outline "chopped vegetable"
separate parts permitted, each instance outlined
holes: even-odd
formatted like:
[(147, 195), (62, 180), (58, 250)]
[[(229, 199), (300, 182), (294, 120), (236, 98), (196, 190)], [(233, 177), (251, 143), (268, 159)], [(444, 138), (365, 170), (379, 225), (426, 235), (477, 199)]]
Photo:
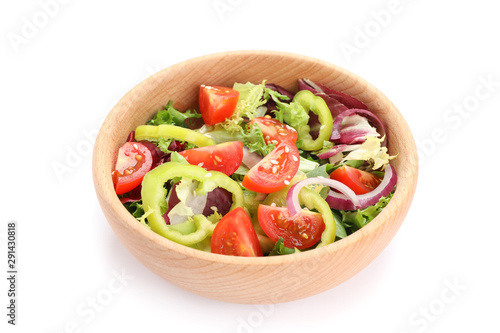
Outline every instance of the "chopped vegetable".
[(141, 125), (136, 128), (135, 133), (135, 140), (139, 141), (144, 140), (157, 141), (161, 139), (173, 139), (181, 141), (185, 141), (193, 144), (199, 147), (209, 146), (215, 144), (211, 139), (204, 135), (192, 130), (185, 128), (172, 125), (160, 125), (156, 126), (150, 125)]
[(262, 252), (258, 238), (250, 219), (243, 209), (242, 207), (237, 207), (224, 216), (219, 222), (215, 228), (211, 240), (211, 252), (226, 255), (254, 257), (257, 256), (262, 256)]
[(208, 171), (219, 171), (229, 176), (235, 172), (241, 164), (243, 159), (243, 144), (239, 141), (230, 141), (232, 142), (227, 142), (216, 145), (197, 148), (182, 151), (179, 154), (185, 158), (187, 162), (193, 165), (197, 165)]
[(239, 92), (230, 88), (217, 86), (211, 86), (201, 85), (199, 92), (199, 103), (201, 115), (206, 125), (214, 125), (224, 121), (224, 120), (232, 115), (235, 110), (239, 96)]
[(320, 239), (325, 227), (321, 214), (308, 211), (302, 211), (291, 218), (287, 207), (275, 207), (263, 205), (259, 205), (258, 212), (258, 218), (260, 225), (268, 237), (277, 242), (279, 238), (283, 238), (285, 246), (289, 248), (296, 248), (300, 250), (306, 249), (316, 244)]
[(198, 186), (195, 191), (197, 195), (204, 195), (217, 187), (221, 187), (232, 193), (233, 199), (232, 209), (243, 206), (243, 193), (239, 185), (229, 177), (219, 172), (215, 171), (208, 172), (201, 167), (172, 162), (161, 165), (154, 169), (145, 176), (142, 185), (142, 193), (143, 207), (146, 212), (151, 211), (148, 222), (152, 230), (165, 237), (181, 244), (187, 245), (196, 244), (212, 234), (215, 225), (202, 214), (197, 214), (188, 219), (184, 222), (171, 226), (167, 225), (163, 217), (162, 206), (165, 202), (167, 191), (163, 186), (166, 182), (177, 177), (183, 177), (198, 181)]
[(296, 129), (298, 133), (298, 139), (303, 141), (301, 149), (309, 151), (322, 149), (323, 145), (323, 142), (329, 140), (332, 130), (333, 124), (333, 120), (330, 112), (326, 104), (322, 98), (315, 96), (310, 91), (299, 91), (294, 97), (293, 102), (303, 107), (308, 112), (310, 111), (317, 115), (321, 126), (317, 138), (313, 139), (310, 133), (310, 127), (306, 124), (298, 126)]
[(245, 176), (242, 185), (246, 188), (255, 192), (268, 193), (275, 192), (290, 184), (290, 180), (294, 177), (298, 170), (299, 166), (299, 160), (300, 156), (297, 148), (291, 141), (284, 141), (277, 146), (272, 152), (251, 168)]
[(143, 178), (151, 168), (153, 160), (150, 151), (143, 145), (141, 143), (127, 142), (119, 149), (118, 156), (115, 167), (115, 169), (112, 173), (112, 177), (115, 188), (116, 194), (123, 194), (128, 192), (140, 185)]

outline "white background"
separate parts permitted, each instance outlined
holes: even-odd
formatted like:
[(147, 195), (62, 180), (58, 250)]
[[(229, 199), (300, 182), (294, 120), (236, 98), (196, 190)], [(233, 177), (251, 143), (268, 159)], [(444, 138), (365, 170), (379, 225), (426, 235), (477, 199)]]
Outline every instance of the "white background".
[[(7, 278), (0, 278), (1, 326), (13, 332), (308, 332), (319, 329), (323, 332), (499, 332), (498, 320), (500, 289), (499, 256), (498, 171), (500, 111), (500, 59), (498, 11), (491, 0), (461, 1), (289, 1), (249, 0), (159, 1), (68, 1), (11, 1), (0, 4), (0, 35), (1, 133), (3, 144), (0, 167), (2, 217), (0, 263), (6, 277), (6, 236), (8, 220), (18, 222), (18, 293), (17, 326), (7, 325)], [(421, 163), (418, 187), (411, 210), (394, 240), (372, 264), (348, 282), (312, 298), (273, 306), (237, 305), (210, 300), (184, 291), (160, 279), (137, 262), (115, 237), (101, 211), (94, 192), (91, 174), (91, 138), (113, 105), (132, 87), (156, 71), (186, 59), (210, 53), (241, 49), (265, 49), (292, 52), (319, 58), (346, 68), (373, 83), (395, 103), (410, 125), (420, 151)], [(65, 173), (56, 172), (56, 165), (66, 165)], [(115, 280), (119, 274), (125, 274), (125, 281)]]

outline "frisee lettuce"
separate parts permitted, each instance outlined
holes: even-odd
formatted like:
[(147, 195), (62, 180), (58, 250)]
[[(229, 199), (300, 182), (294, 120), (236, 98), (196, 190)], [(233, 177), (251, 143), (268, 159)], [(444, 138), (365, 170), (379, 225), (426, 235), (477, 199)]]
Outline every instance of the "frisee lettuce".
[(263, 156), (267, 155), (276, 148), (276, 143), (271, 144), (267, 144), (264, 139), (262, 131), (258, 125), (255, 122), (252, 126), (248, 126), (248, 130), (241, 129), (241, 134), (243, 141), (243, 145), (249, 148), (249, 152), (256, 152)]
[(233, 85), (233, 89), (239, 91), (239, 98), (235, 110), (232, 115), (224, 120), (221, 124), (223, 128), (230, 132), (236, 132), (240, 130), (244, 117), (250, 119), (250, 120), (262, 113), (262, 109), (258, 109), (268, 101), (264, 98), (265, 88), (265, 80), (260, 84), (256, 85), (248, 82), (244, 84), (236, 83)]
[(354, 160), (363, 160), (373, 164), (372, 169), (375, 170), (385, 167), (385, 165), (389, 163), (389, 160), (393, 159), (397, 156), (391, 156), (387, 153), (388, 151), (387, 147), (381, 147), (381, 143), (385, 138), (367, 137), (366, 141), (360, 145), (361, 147), (351, 152), (342, 159), (341, 164), (347, 161)]

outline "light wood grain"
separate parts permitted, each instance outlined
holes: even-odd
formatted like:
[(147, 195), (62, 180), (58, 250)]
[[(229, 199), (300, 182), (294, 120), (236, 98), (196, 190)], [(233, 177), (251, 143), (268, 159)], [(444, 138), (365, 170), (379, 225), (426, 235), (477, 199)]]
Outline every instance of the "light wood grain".
[[(279, 303), (307, 297), (327, 290), (351, 278), (377, 257), (395, 235), (408, 211), (416, 188), (418, 168), (416, 147), (408, 125), (394, 105), (379, 91), (363, 79), (337, 66), (312, 58), (291, 54), (267, 51), (236, 51), (205, 56), (186, 61), (165, 69), (142, 82), (125, 95), (111, 111), (102, 126), (95, 144), (93, 159), (93, 174), (96, 193), (105, 216), (117, 236), (133, 255), (149, 269), (171, 283), (191, 292), (218, 300), (240, 303)], [(156, 234), (136, 221), (121, 204), (113, 190), (111, 175), (118, 149), (125, 141), (128, 133), (148, 120), (170, 100), (174, 100), (174, 106), (180, 109), (196, 108), (199, 84), (230, 86), (235, 82), (249, 82), (258, 83), (265, 79), (269, 82), (279, 84), (288, 89), (296, 91), (298, 78), (307, 78), (357, 97), (379, 116), (387, 127), (388, 145), (391, 154), (400, 154), (392, 162), (398, 174), (397, 190), (391, 202), (378, 217), (362, 229), (342, 240), (321, 248), (293, 255), (261, 258), (244, 258), (218, 255), (195, 250), (175, 243)]]

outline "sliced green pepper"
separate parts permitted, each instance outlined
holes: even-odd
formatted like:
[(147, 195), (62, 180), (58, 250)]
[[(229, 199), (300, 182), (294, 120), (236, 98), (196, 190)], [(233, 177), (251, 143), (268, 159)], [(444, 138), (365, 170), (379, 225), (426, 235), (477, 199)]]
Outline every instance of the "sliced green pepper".
[(325, 226), (325, 228), (322, 234), (321, 239), (317, 246), (318, 247), (324, 246), (334, 242), (336, 237), (336, 225), (334, 217), (330, 208), (327, 202), (316, 192), (310, 189), (306, 188), (302, 188), (299, 193), (299, 198), (300, 202), (306, 206), (309, 210), (315, 209), (322, 215)]
[(171, 240), (184, 245), (192, 245), (200, 242), (212, 234), (216, 224), (212, 222), (204, 216), (200, 214), (195, 215), (190, 219), (182, 223), (174, 225), (167, 225), (162, 215), (161, 206), (165, 204), (167, 191), (163, 186), (166, 182), (176, 177), (185, 177), (198, 181), (200, 186), (195, 190), (197, 195), (203, 195), (211, 191), (217, 187), (221, 187), (232, 193), (232, 203), (231, 210), (237, 207), (242, 207), (244, 202), (242, 189), (234, 180), (222, 173), (214, 171), (209, 172), (202, 168), (197, 166), (180, 163), (168, 162), (157, 167), (146, 174), (143, 180), (141, 194), (143, 202), (143, 206), (146, 212), (151, 211), (148, 220), (149, 225), (153, 231)]
[(313, 139), (310, 133), (310, 128), (308, 124), (296, 127), (298, 135), (298, 140), (302, 140), (302, 144), (301, 149), (308, 151), (320, 150), (323, 146), (323, 141), (329, 141), (333, 127), (333, 119), (330, 111), (325, 101), (321, 97), (315, 96), (312, 92), (305, 90), (297, 92), (292, 101), (298, 103), (306, 110), (311, 111), (318, 116), (318, 119), (320, 123), (320, 130), (317, 138)]
[(193, 144), (200, 147), (215, 145), (214, 141), (206, 136), (202, 134), (189, 129), (173, 125), (162, 124), (157, 126), (151, 125), (141, 125), (136, 128), (135, 133), (135, 141), (146, 140), (157, 140), (161, 137), (165, 139), (173, 139), (181, 141), (185, 141)]

